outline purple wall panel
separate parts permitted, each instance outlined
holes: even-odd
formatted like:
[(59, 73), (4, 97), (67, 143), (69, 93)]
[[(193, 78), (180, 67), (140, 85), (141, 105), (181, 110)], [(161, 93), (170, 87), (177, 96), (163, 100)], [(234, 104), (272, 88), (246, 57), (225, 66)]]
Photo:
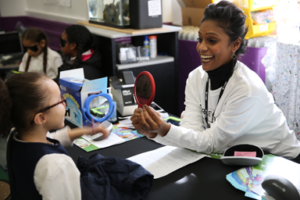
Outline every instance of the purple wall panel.
[(59, 42), (59, 37), (60, 39), (62, 33), (66, 27), (70, 26), (71, 24), (48, 20), (37, 18), (25, 16), (19, 16), (17, 17), (1, 17), (0, 20), (0, 29), (2, 29), (6, 31), (11, 31), (15, 30), (15, 29), (17, 22), (21, 22), (24, 26), (29, 27), (36, 27), (42, 29), (47, 34), (49, 41), (49, 47), (55, 50), (59, 50), (60, 49)]
[(196, 41), (183, 40), (179, 39), (178, 43), (179, 49), (179, 98), (179, 111), (180, 113), (185, 110), (184, 99), (185, 101), (185, 91), (186, 81), (188, 77), (189, 73), (202, 64), (201, 63), (200, 57), (197, 51), (196, 50), (196, 46), (198, 42)]

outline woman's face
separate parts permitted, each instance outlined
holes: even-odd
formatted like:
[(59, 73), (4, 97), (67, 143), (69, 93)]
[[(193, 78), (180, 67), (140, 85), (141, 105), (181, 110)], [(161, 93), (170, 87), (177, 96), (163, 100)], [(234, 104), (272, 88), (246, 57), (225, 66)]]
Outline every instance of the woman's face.
[(46, 42), (47, 41), (43, 40), (40, 42), (33, 42), (29, 40), (25, 39), (24, 40), (23, 38), (22, 43), (25, 48), (27, 48), (27, 53), (32, 57), (36, 57), (41, 54), (45, 46)]
[(224, 31), (221, 27), (218, 26), (217, 22), (210, 20), (206, 20), (200, 25), (199, 34), (199, 41), (196, 47), (201, 59), (203, 69), (206, 71), (210, 71), (215, 69), (227, 63), (233, 58), (234, 52), (238, 49), (239, 45), (237, 47), (236, 42), (230, 43), (230, 39), (228, 35)]

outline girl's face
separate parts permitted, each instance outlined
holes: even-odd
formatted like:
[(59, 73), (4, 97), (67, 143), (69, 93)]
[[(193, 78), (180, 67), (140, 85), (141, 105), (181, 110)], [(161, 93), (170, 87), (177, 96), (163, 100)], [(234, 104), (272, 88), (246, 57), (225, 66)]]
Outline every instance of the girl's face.
[[(232, 58), (235, 52), (239, 47), (240, 43), (234, 42), (230, 43), (230, 39), (228, 35), (224, 31), (221, 27), (218, 26), (217, 22), (210, 20), (206, 20), (200, 25), (199, 34), (199, 41), (196, 47), (201, 59), (203, 69), (206, 71), (210, 71), (215, 69), (229, 62)], [(237, 40), (240, 41), (240, 38)]]
[(36, 57), (41, 54), (46, 44), (46, 42), (47, 41), (43, 40), (40, 42), (33, 42), (29, 40), (25, 39), (24, 38), (22, 42), (24, 47), (27, 48), (27, 53), (32, 57)]
[[(46, 121), (45, 126), (48, 130), (55, 129), (59, 129), (64, 127), (65, 113), (66, 104), (65, 103), (61, 103), (57, 105), (44, 112), (44, 116), (45, 116), (47, 120)], [(48, 97), (47, 98), (45, 103), (45, 107), (54, 105), (55, 104), (62, 101), (61, 94), (60, 90), (58, 86), (53, 80), (49, 79), (48, 79), (43, 83), (47, 89), (46, 89)]]
[(60, 40), (61, 40), (60, 42), (61, 50), (63, 54), (64, 55), (73, 56), (74, 54), (74, 49), (76, 48), (76, 44), (70, 43), (68, 42), (68, 38), (66, 33), (65, 30), (62, 34), (62, 36)]

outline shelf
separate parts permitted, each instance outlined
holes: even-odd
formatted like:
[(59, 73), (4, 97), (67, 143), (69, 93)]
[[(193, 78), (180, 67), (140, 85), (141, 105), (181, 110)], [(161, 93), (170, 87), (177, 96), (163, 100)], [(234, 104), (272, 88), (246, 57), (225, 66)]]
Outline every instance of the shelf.
[[(102, 36), (108, 38), (117, 38), (128, 37), (144, 35), (156, 34), (160, 34), (174, 32), (178, 32), (182, 30), (182, 28), (180, 27), (173, 26), (167, 25), (163, 25), (163, 30), (160, 32), (153, 32), (153, 30), (152, 29), (146, 30), (148, 29), (142, 29), (144, 30), (140, 32), (142, 33), (135, 34), (131, 34), (117, 31), (100, 28), (88, 25), (85, 25), (86, 28), (92, 33), (96, 35)], [(81, 22), (78, 23), (81, 24)]]
[(163, 63), (174, 62), (174, 57), (168, 56), (157, 56), (156, 58), (152, 59), (148, 60), (150, 61), (145, 61), (136, 63), (122, 64), (118, 64), (116, 65), (118, 69), (118, 70), (122, 70), (134, 68), (147, 66), (152, 65), (162, 64)]

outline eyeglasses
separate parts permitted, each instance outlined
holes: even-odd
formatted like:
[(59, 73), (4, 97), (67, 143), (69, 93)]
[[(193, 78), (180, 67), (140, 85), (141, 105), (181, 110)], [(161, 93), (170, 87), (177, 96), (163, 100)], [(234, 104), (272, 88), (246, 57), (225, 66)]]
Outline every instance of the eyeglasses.
[(67, 41), (61, 38), (60, 39), (60, 45), (61, 47), (65, 47), (65, 46), (67, 42)]
[[(67, 102), (65, 97), (62, 95), (61, 94), (61, 98), (62, 100), (57, 103), (54, 104), (45, 108), (41, 109), (37, 114), (41, 112), (44, 112), (60, 104), (65, 104), (67, 107)], [(32, 119), (31, 124), (35, 123), (34, 122), (34, 117), (33, 120)]]
[(66, 104), (67, 107), (67, 102), (65, 97), (62, 95), (61, 96), (62, 101), (61, 99), (61, 101), (57, 103), (47, 107), (40, 110), (39, 112), (44, 112), (60, 104), (64, 104), (62, 103)]
[(34, 52), (37, 52), (38, 50), (38, 46), (36, 45), (29, 47), (23, 45), (24, 49), (29, 49)]

